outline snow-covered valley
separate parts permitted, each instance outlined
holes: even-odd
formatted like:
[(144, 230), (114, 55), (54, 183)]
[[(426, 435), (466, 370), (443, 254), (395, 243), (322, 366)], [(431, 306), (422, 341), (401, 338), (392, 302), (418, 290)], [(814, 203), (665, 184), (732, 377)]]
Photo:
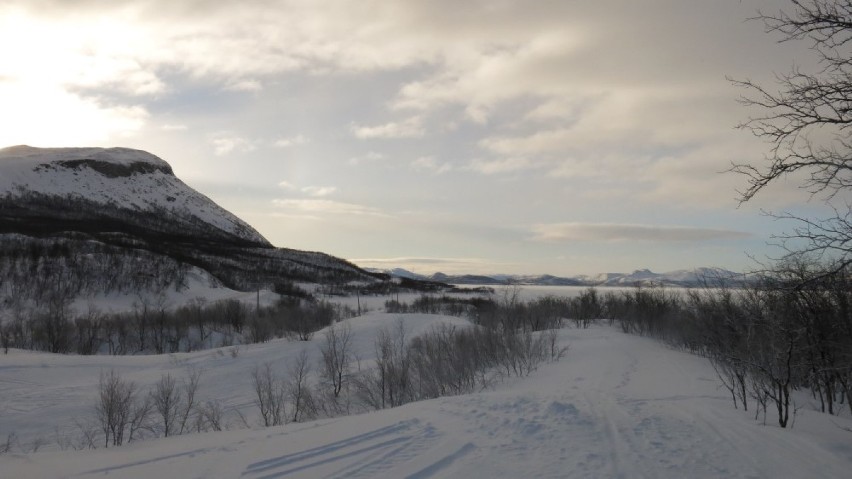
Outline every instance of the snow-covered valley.
[[(545, 364), (528, 377), (497, 380), (491, 388), (474, 394), (434, 399), (369, 413), (260, 429), (248, 374), (259, 363), (285, 364), (304, 350), (316, 358), (321, 333), (308, 342), (282, 340), (243, 347), (236, 356), (222, 349), (163, 356), (66, 356), (14, 350), (2, 358), (0, 369), (0, 432), (16, 429), (21, 437), (42, 435), (50, 443), (55, 431), (92, 414), (100, 370), (113, 369), (140, 385), (152, 384), (164, 372), (179, 375), (189, 366), (203, 370), (200, 396), (217, 398), (228, 407), (240, 409), (254, 427), (139, 441), (121, 447), (86, 451), (60, 451), (48, 444), (37, 453), (0, 455), (0, 478), (117, 477), (293, 478), (300, 477), (672, 477), (738, 477), (742, 478), (847, 477), (852, 465), (852, 420), (801, 408), (792, 428), (785, 429), (754, 419), (754, 413), (735, 409), (707, 359), (671, 349), (655, 340), (624, 334), (613, 327), (594, 325), (588, 329), (560, 329), (560, 344), (570, 347), (560, 362)], [(446, 322), (461, 327), (465, 321), (444, 316), (371, 314), (350, 320), (355, 350), (363, 363), (375, 357), (373, 340), (377, 332), (402, 318), (410, 338)]]

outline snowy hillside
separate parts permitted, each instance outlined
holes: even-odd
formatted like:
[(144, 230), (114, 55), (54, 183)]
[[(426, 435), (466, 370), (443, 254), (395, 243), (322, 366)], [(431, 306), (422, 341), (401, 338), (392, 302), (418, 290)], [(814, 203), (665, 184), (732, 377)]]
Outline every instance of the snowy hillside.
[[(72, 295), (108, 293), (116, 281), (103, 279), (111, 275), (139, 279), (138, 283), (146, 283), (145, 278), (161, 278), (164, 270), (177, 272), (161, 283), (181, 284), (180, 270), (188, 266), (203, 269), (228, 287), (244, 290), (283, 284), (294, 281), (343, 284), (355, 280), (370, 282), (375, 279), (351, 264), (328, 255), (274, 247), (249, 225), (176, 177), (168, 163), (147, 152), (124, 148), (39, 148), (16, 146), (0, 150), (0, 247), (8, 253), (0, 262), (0, 272), (8, 282), (24, 285), (32, 297), (31, 285), (46, 272), (65, 271), (75, 285), (107, 284), (105, 288), (73, 287)], [(136, 285), (149, 290), (149, 285)]]
[[(137, 478), (163, 477), (250, 478), (386, 477), (391, 478), (459, 477), (468, 479), (500, 477), (621, 478), (845, 478), (852, 469), (852, 420), (801, 409), (793, 429), (783, 429), (754, 420), (753, 413), (734, 409), (707, 360), (670, 349), (653, 340), (625, 334), (603, 325), (584, 329), (561, 329), (560, 342), (571, 347), (561, 362), (547, 364), (527, 378), (498, 381), (491, 390), (463, 396), (441, 398), (360, 415), (269, 428), (239, 429), (138, 442), (121, 447), (91, 451), (47, 451), (55, 446), (45, 445), (40, 453), (0, 455), (0, 476), (13, 478), (108, 477)], [(320, 335), (310, 342), (279, 341), (243, 348), (237, 357), (215, 351), (167, 356), (127, 357), (76, 357), (14, 351), (4, 357), (0, 374), (0, 433), (16, 430), (26, 441), (43, 434), (49, 443), (55, 428), (91, 414), (99, 372), (112, 367), (139, 385), (148, 385), (165, 372), (180, 375), (189, 365), (203, 369), (201, 396), (219, 398), (229, 407), (239, 408), (254, 424), (257, 418), (248, 377), (254, 365), (268, 361), (279, 365), (306, 349), (315, 359)], [(372, 339), (379, 330), (398, 320), (394, 315), (376, 314), (350, 320), (358, 354), (365, 365), (375, 356)], [(405, 323), (411, 337), (441, 322), (462, 325), (457, 318), (406, 314)]]
[(124, 148), (34, 148), (27, 145), (0, 149), (0, 198), (6, 196), (6, 201), (32, 194), (63, 199), (82, 200), (114, 209), (143, 213), (165, 213), (178, 222), (189, 224), (204, 224), (252, 244), (269, 246), (268, 242), (256, 231), (244, 222), (185, 184), (173, 174), (171, 167), (163, 160), (147, 152)]

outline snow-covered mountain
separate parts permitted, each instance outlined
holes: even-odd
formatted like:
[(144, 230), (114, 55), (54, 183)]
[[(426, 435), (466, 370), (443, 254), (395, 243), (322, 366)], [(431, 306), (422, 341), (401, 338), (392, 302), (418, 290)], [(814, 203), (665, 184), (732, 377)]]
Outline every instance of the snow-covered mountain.
[[(13, 213), (26, 221), (26, 226), (18, 223), (17, 227), (52, 229), (50, 222), (67, 219), (70, 215), (79, 220), (90, 219), (106, 227), (112, 221), (128, 222), (128, 228), (136, 221), (145, 222), (143, 226), (165, 234), (191, 233), (202, 231), (209, 236), (241, 243), (269, 247), (269, 242), (250, 226), (177, 178), (168, 163), (147, 152), (125, 148), (34, 148), (27, 145), (0, 149), (0, 194), (5, 210), (16, 209)], [(4, 219), (13, 219), (15, 215), (5, 211)], [(39, 208), (55, 201), (49, 208)]]
[[(228, 286), (246, 289), (295, 281), (340, 283), (355, 279), (372, 280), (370, 275), (348, 262), (323, 254), (275, 248), (252, 227), (176, 177), (167, 162), (145, 151), (123, 148), (34, 148), (27, 145), (0, 149), (0, 239), (6, 246), (40, 254), (38, 249), (59, 249), (81, 257), (93, 254), (91, 243), (106, 245), (113, 256), (116, 248), (125, 251), (142, 251), (205, 270)], [(140, 267), (138, 275), (152, 274)]]
[(719, 268), (702, 267), (689, 270), (678, 270), (662, 273), (656, 273), (646, 269), (636, 270), (630, 273), (604, 273), (596, 275), (581, 275), (566, 277), (547, 275), (513, 275), (505, 274), (483, 275), (464, 274), (450, 275), (438, 272), (431, 275), (422, 275), (400, 268), (388, 270), (372, 270), (393, 276), (428, 281), (435, 281), (452, 284), (471, 284), (498, 285), (510, 283), (524, 285), (559, 286), (623, 286), (646, 285), (677, 286), (686, 287), (718, 284), (721, 280), (732, 284), (744, 281), (744, 275)]
[(629, 286), (638, 284), (647, 285), (698, 286), (719, 284), (720, 282), (735, 283), (745, 281), (744, 275), (719, 268), (702, 267), (689, 270), (678, 270), (662, 273), (655, 273), (647, 269), (637, 270), (629, 274), (609, 273), (604, 276), (599, 283), (603, 285), (624, 286)]

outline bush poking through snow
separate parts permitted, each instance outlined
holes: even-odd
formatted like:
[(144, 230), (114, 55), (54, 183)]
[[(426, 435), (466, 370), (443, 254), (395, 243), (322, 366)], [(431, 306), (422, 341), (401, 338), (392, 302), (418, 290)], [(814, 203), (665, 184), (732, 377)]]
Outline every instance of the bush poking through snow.
[(151, 404), (146, 396), (138, 397), (136, 385), (132, 382), (125, 381), (113, 369), (106, 373), (102, 372), (99, 381), (99, 390), (98, 400), (95, 407), (96, 416), (104, 436), (104, 447), (121, 445), (126, 441), (132, 441), (137, 432), (144, 427), (151, 409)]
[(271, 363), (266, 363), (256, 366), (252, 373), (252, 382), (255, 394), (255, 403), (259, 409), (262, 422), (265, 427), (281, 425), (285, 424), (285, 404), (287, 393), (286, 385), (283, 380), (277, 377), (274, 373)]

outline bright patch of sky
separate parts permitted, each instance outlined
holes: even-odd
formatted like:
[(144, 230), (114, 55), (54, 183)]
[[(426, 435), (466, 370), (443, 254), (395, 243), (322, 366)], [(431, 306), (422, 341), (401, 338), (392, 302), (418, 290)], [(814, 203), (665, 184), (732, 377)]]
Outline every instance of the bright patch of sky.
[(179, 177), (247, 221), (277, 246), (321, 251), (357, 261), (363, 266), (404, 267), (420, 272), (589, 274), (647, 268), (659, 271), (709, 266), (743, 270), (753, 266), (746, 253), (761, 257), (779, 253), (766, 245), (771, 235), (790, 227), (759, 215), (760, 208), (776, 211), (794, 207), (812, 215), (817, 208), (790, 180), (738, 209), (735, 198), (744, 178), (724, 172), (732, 162), (760, 161), (768, 146), (733, 127), (748, 116), (727, 76), (771, 83), (774, 73), (814, 63), (805, 45), (781, 44), (758, 23), (745, 21), (760, 9), (773, 12), (790, 4), (781, 0), (651, 0), (568, 1), (260, 0), (229, 2), (9, 0), (0, 7), (0, 146), (126, 146), (147, 150), (169, 162)]

